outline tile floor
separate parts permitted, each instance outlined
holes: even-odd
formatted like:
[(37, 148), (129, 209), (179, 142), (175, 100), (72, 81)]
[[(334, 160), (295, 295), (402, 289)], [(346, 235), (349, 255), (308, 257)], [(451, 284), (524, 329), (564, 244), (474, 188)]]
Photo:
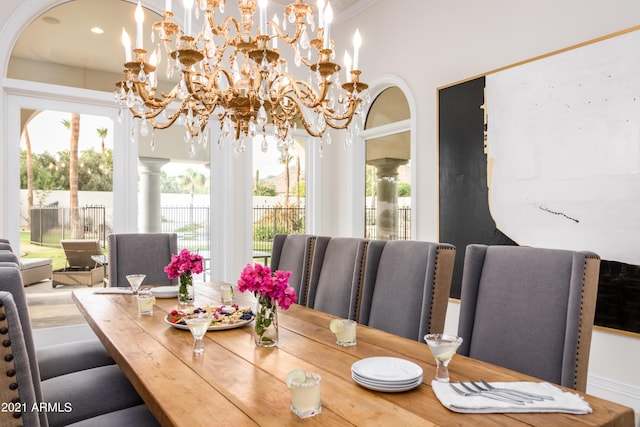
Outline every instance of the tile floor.
[(74, 289), (81, 289), (85, 286), (59, 286), (54, 289), (50, 281), (45, 281), (25, 287), (25, 291), (33, 330), (34, 329), (61, 326), (84, 324), (86, 323), (83, 317), (76, 307), (70, 295)]

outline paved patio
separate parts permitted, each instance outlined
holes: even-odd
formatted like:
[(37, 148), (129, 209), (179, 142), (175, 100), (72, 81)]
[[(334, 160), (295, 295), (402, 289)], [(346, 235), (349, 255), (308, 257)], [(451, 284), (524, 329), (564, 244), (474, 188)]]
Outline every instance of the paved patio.
[(72, 290), (88, 288), (85, 286), (59, 286), (54, 289), (49, 279), (27, 287), (25, 289), (32, 326), (35, 329), (57, 326), (74, 325), (86, 323), (83, 317), (76, 307), (71, 297)]

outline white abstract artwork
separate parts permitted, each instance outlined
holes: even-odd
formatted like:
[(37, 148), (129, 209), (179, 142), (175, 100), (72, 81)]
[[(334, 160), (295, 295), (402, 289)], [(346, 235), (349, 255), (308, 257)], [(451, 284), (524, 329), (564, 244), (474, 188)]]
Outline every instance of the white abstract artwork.
[(489, 207), (498, 229), (520, 245), (579, 250), (590, 250), (599, 254), (601, 258), (640, 265), (640, 31), (633, 31), (514, 67), (486, 76), (486, 104), (488, 121), (488, 171)]

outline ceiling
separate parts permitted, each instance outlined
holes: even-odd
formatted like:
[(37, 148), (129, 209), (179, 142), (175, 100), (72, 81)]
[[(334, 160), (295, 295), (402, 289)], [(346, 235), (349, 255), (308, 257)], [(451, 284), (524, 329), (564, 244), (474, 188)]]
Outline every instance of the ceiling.
[[(45, 12), (31, 23), (23, 33), (14, 48), (11, 56), (65, 65), (121, 73), (124, 60), (124, 50), (120, 41), (123, 26), (131, 37), (135, 39), (134, 3), (121, 0), (75, 0), (64, 3)], [(375, 3), (378, 0), (333, 0), (331, 4), (334, 11), (336, 24), (343, 21)], [(160, 20), (160, 16), (145, 9), (145, 47), (152, 46), (150, 24)], [(269, 12), (278, 11), (279, 16), (284, 6), (294, 0), (271, 0)], [(99, 27), (104, 30), (104, 34), (95, 34), (90, 31), (94, 27)], [(181, 10), (180, 6), (174, 6), (174, 12), (177, 16)], [(316, 2), (312, 0), (306, 1), (316, 7)], [(180, 4), (179, 0), (173, 0), (174, 5)], [(226, 4), (229, 11), (232, 2)]]

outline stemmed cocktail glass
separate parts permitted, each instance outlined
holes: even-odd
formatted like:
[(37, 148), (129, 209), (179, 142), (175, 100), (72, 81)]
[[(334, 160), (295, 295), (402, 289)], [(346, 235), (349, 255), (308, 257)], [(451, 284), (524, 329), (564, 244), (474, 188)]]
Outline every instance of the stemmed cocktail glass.
[(437, 364), (436, 375), (435, 380), (442, 382), (449, 382), (449, 378), (448, 365), (463, 340), (462, 338), (453, 335), (441, 334), (427, 334), (424, 338), (436, 360)]
[(196, 309), (193, 313), (184, 316), (185, 321), (194, 338), (193, 351), (194, 355), (201, 355), (204, 351), (204, 336), (207, 331), (212, 319), (213, 314), (211, 310)]
[(137, 295), (138, 290), (140, 286), (144, 280), (146, 276), (147, 275), (141, 274), (133, 274), (129, 275), (126, 275), (126, 278), (131, 286), (133, 295)]

